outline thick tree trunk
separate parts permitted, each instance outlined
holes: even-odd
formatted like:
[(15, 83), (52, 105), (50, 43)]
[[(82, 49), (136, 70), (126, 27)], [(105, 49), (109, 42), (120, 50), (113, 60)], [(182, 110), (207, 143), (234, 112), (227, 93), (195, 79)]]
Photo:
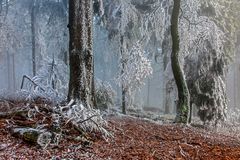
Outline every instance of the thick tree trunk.
[(177, 111), (177, 115), (175, 121), (178, 123), (188, 123), (189, 113), (190, 96), (189, 93), (186, 81), (184, 75), (183, 71), (180, 65), (179, 59), (180, 43), (178, 29), (178, 22), (179, 18), (180, 6), (181, 0), (174, 0), (174, 4), (173, 9), (171, 20), (171, 26), (172, 46), (172, 51), (171, 60), (172, 68), (174, 76), (178, 91), (178, 98)]
[(87, 49), (86, 62), (87, 76), (87, 80), (89, 88), (89, 91), (91, 95), (91, 99), (89, 102), (91, 106), (96, 106), (95, 97), (95, 93), (94, 76), (94, 65), (93, 48), (93, 24), (92, 20), (93, 14), (93, 4), (92, 0), (86, 0), (85, 6), (86, 10), (86, 19), (87, 39)]
[(73, 99), (80, 102), (87, 106), (93, 107), (94, 102), (93, 72), (93, 60), (92, 37), (92, 0), (69, 0), (69, 29), (70, 37), (69, 46), (70, 62), (69, 60), (70, 66), (70, 77), (68, 97), (69, 100)]

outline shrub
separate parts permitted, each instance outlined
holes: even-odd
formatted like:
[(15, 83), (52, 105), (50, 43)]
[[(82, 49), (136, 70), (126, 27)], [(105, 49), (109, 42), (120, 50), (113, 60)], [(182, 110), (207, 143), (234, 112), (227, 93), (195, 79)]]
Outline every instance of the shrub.
[(97, 78), (96, 85), (96, 105), (98, 106), (95, 106), (101, 110), (105, 110), (114, 105), (114, 101), (116, 93), (114, 89), (112, 87), (108, 82), (104, 82), (98, 79)]

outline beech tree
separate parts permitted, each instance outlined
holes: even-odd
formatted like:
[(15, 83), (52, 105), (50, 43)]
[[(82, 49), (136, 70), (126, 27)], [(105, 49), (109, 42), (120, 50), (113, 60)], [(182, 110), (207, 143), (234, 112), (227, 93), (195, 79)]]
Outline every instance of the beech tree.
[(77, 102), (81, 103), (87, 107), (93, 107), (94, 101), (93, 73), (93, 60), (92, 37), (92, 0), (69, 0), (69, 31), (70, 37), (69, 46), (70, 62), (69, 60), (70, 68), (70, 77), (68, 97), (69, 100), (73, 99)]
[(178, 25), (180, 9), (181, 0), (174, 0), (174, 4), (172, 13), (171, 22), (171, 28), (172, 44), (172, 48), (171, 61), (173, 73), (177, 87), (178, 91), (178, 96), (177, 111), (177, 115), (175, 121), (177, 122), (184, 123), (188, 123), (189, 113), (190, 97), (187, 85), (182, 68), (181, 67), (179, 61), (179, 57), (180, 43), (178, 29)]

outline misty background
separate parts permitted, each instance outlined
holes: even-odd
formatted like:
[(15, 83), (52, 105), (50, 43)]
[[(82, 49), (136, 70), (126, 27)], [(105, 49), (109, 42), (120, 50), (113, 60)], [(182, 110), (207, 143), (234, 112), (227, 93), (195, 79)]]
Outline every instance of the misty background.
[[(54, 61), (59, 69), (63, 69), (62, 73), (66, 73), (66, 79), (68, 79), (68, 71), (67, 67), (68, 63), (68, 18), (67, 1), (63, 0), (1, 0), (0, 17), (0, 36), (1, 40), (0, 47), (0, 88), (2, 93), (13, 93), (20, 89), (23, 75), (34, 76), (34, 69), (33, 64), (36, 63), (36, 75), (40, 72), (41, 68)], [(152, 75), (146, 78), (144, 86), (137, 92), (133, 101), (133, 106), (146, 110), (153, 111), (160, 114), (175, 114), (176, 110), (175, 100), (177, 99), (177, 91), (173, 77), (170, 62), (171, 45), (166, 42), (166, 46), (154, 36), (150, 36), (150, 39), (144, 47), (148, 57), (151, 61), (151, 65), (153, 69)], [(95, 77), (101, 81), (110, 83), (117, 93), (115, 100), (116, 105), (121, 105), (121, 87), (118, 86), (115, 81), (118, 72), (119, 62), (119, 45), (117, 41), (112, 40), (108, 29), (101, 24), (98, 17), (94, 17), (94, 55)], [(228, 104), (230, 108), (239, 108), (240, 98), (240, 34), (238, 30), (238, 38), (235, 44), (236, 45), (234, 55), (231, 55), (232, 59), (226, 69), (226, 85)], [(113, 18), (112, 25), (117, 22)], [(138, 9), (147, 10), (149, 8), (140, 8)], [(105, 5), (106, 9), (110, 6)], [(35, 54), (35, 60), (32, 59)]]

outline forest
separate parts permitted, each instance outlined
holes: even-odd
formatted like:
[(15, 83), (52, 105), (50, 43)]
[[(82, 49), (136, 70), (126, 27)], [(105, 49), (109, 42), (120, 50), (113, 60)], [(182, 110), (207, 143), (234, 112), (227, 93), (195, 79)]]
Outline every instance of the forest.
[(230, 160), (240, 159), (240, 20), (240, 0), (234, 0), (117, 0), (0, 0), (0, 160), (28, 159), (33, 160), (73, 160), (77, 159), (90, 160)]

